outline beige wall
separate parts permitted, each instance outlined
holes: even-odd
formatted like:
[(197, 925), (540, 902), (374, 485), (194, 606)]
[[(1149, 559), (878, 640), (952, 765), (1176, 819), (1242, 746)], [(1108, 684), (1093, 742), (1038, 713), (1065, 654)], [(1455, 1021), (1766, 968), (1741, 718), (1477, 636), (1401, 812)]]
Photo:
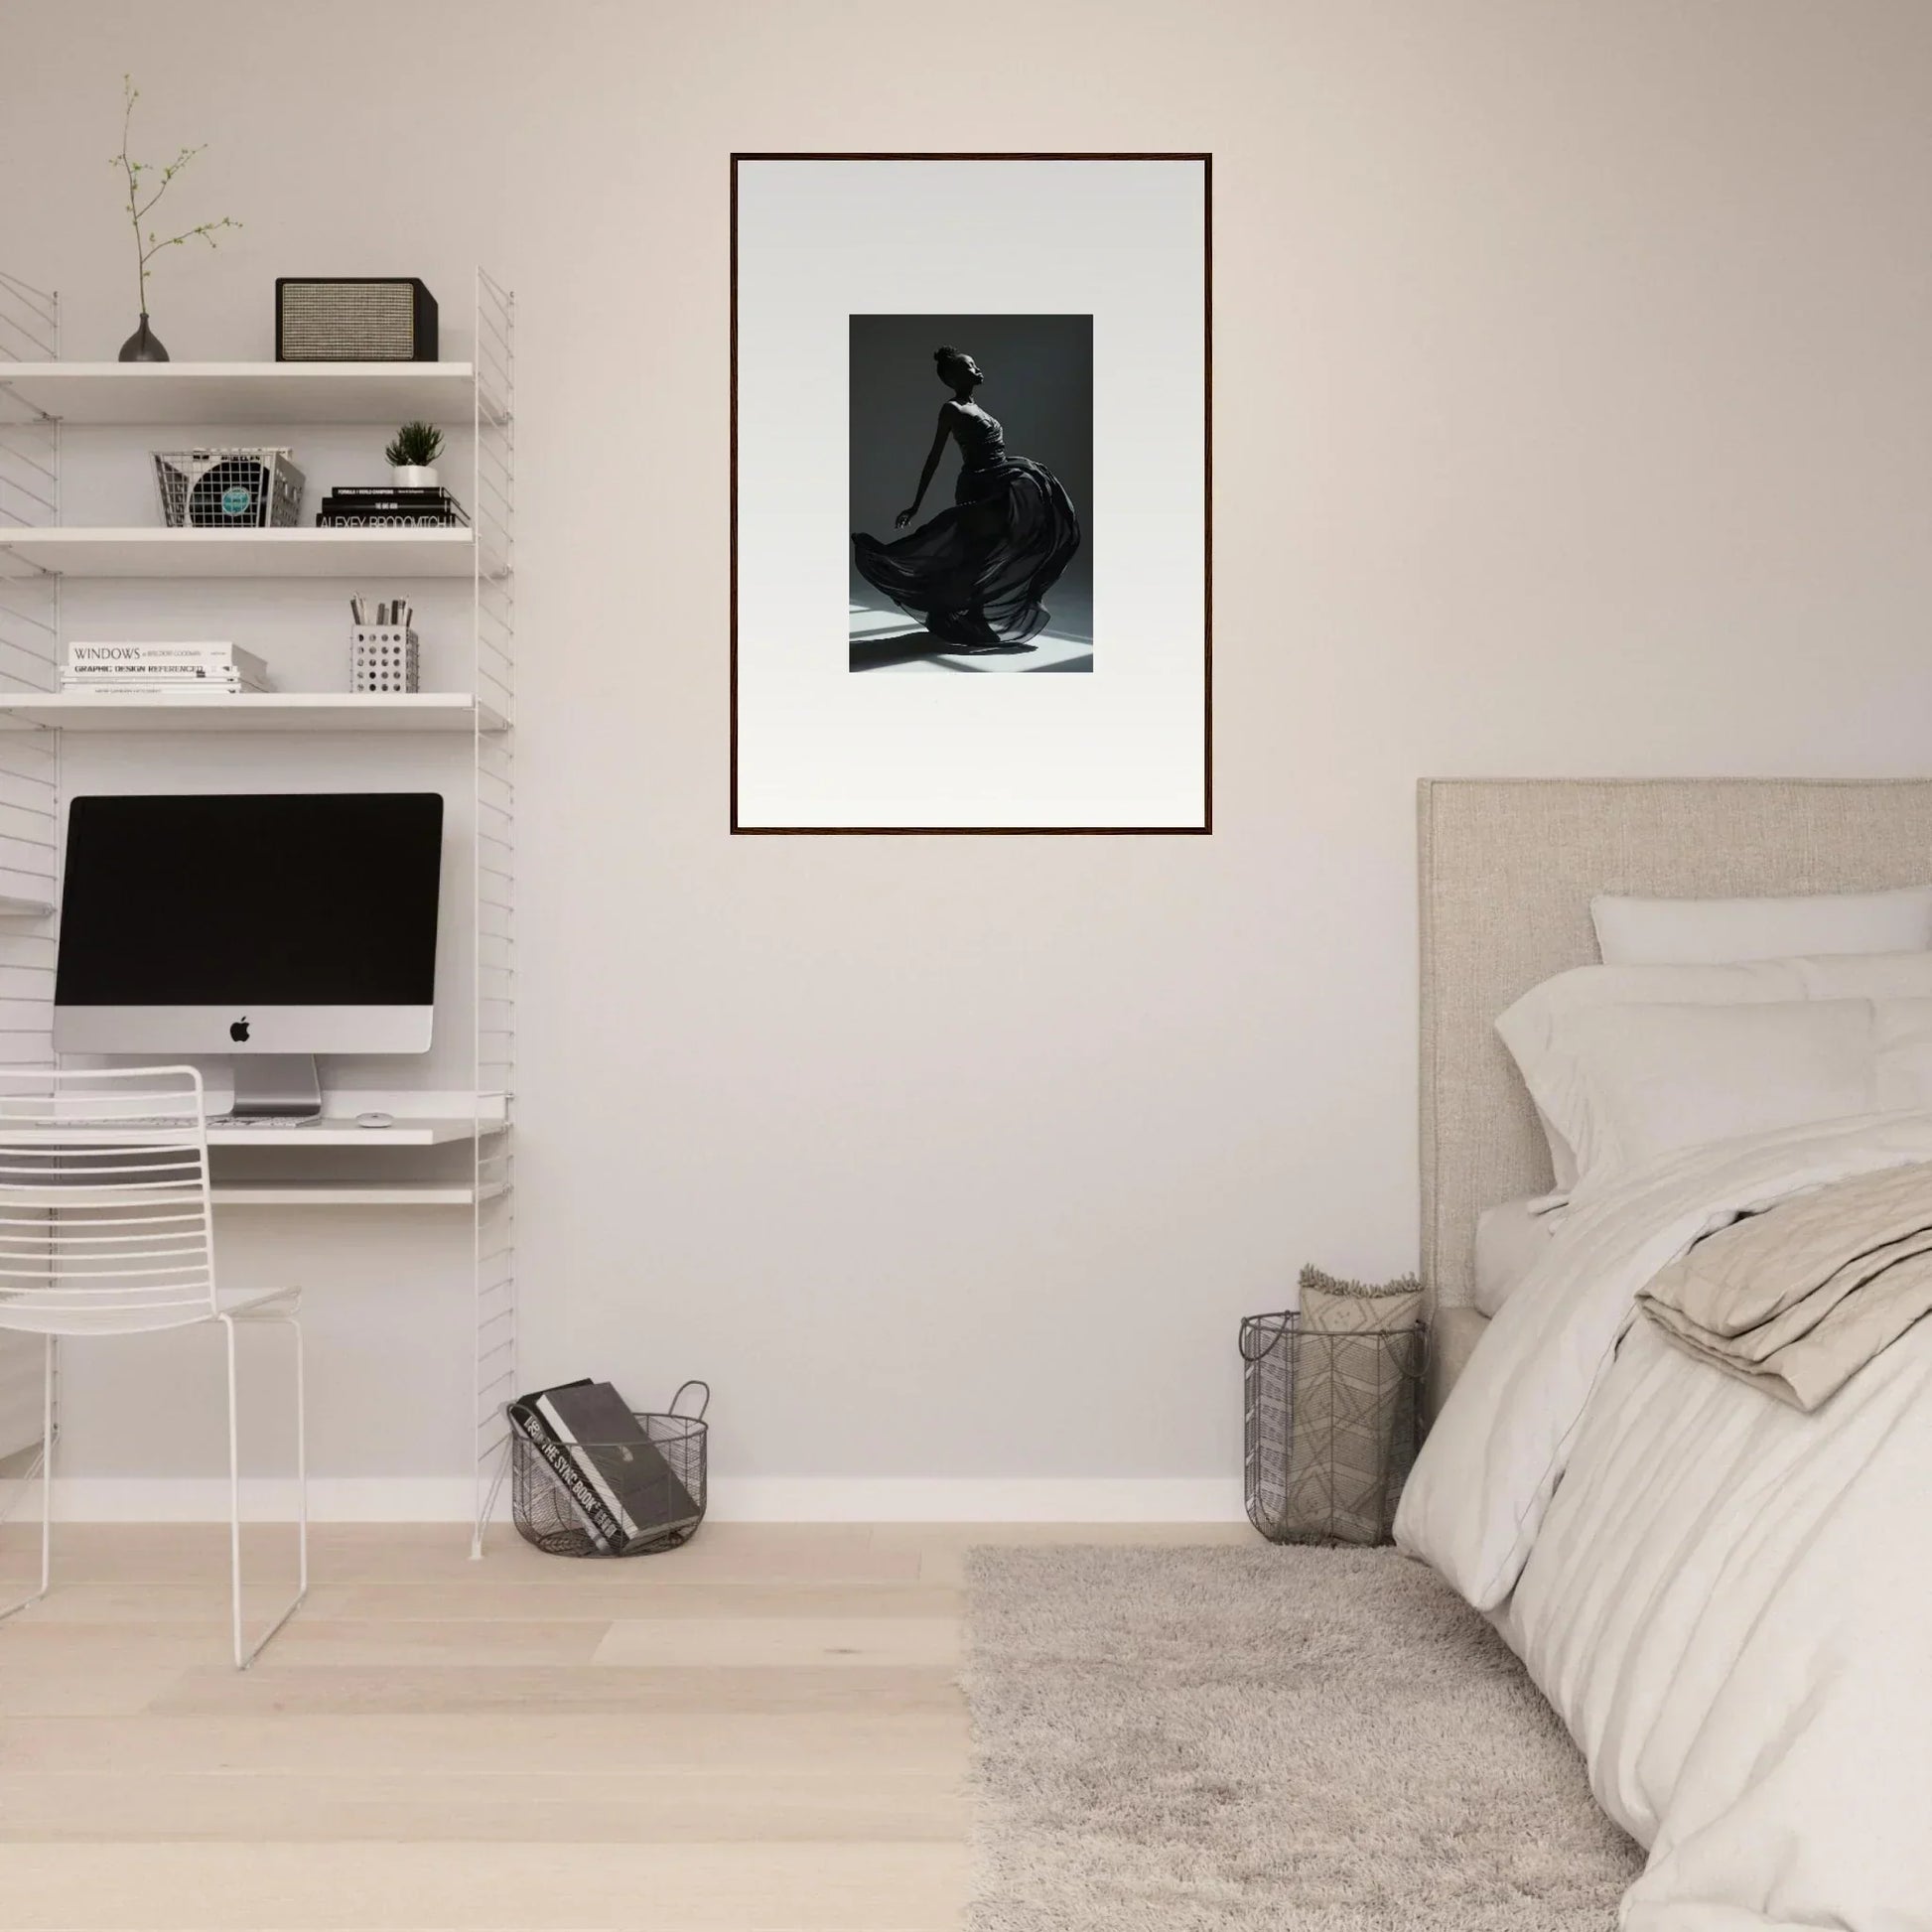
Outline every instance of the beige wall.
[[(720, 1472), (760, 1476), (1220, 1476), (1236, 1465), (1235, 1317), (1282, 1302), (1300, 1261), (1381, 1272), (1416, 1258), (1412, 785), (1419, 773), (1912, 772), (1926, 769), (1932, 588), (1932, 11), (1916, 0), (1397, 4), (563, 5), (9, 4), (0, 18), (0, 261), (65, 293), (69, 355), (110, 354), (132, 322), (110, 171), (121, 69), (138, 74), (151, 150), (208, 139), (178, 206), (248, 223), (217, 255), (168, 259), (152, 307), (177, 356), (264, 353), (277, 272), (422, 272), (463, 349), (468, 268), (482, 258), (519, 290), (525, 1360), (532, 1372), (603, 1370), (645, 1398), (698, 1371), (717, 1382)], [(727, 167), (732, 148), (1207, 148), (1216, 153), (1216, 835), (1210, 840), (731, 840), (726, 836)], [(337, 1468), (354, 1458), (359, 1340), (385, 1311), (335, 1223), (298, 1244), (334, 1348), (319, 1402)], [(397, 1308), (400, 1352), (428, 1369), (438, 1324)], [(99, 1465), (130, 1473), (141, 1450), (130, 1435)]]

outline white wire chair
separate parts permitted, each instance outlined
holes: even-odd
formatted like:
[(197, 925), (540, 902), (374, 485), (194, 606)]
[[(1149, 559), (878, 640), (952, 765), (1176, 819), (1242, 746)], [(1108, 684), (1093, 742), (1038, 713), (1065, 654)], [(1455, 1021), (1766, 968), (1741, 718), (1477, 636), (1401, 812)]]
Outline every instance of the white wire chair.
[[(298, 1288), (227, 1297), (217, 1291), (213, 1246), (206, 1096), (201, 1075), (192, 1067), (80, 1070), (0, 1067), (0, 1328), (45, 1336), (40, 1585), (30, 1596), (0, 1609), (2, 1619), (42, 1599), (51, 1585), (57, 1348), (63, 1337), (136, 1334), (215, 1321), (223, 1325), (226, 1347), (232, 1631), (236, 1669), (244, 1669), (301, 1604), (308, 1589), (305, 1407)], [(298, 1579), (296, 1594), (252, 1646), (244, 1639), (235, 1329), (242, 1321), (285, 1323), (294, 1335)]]

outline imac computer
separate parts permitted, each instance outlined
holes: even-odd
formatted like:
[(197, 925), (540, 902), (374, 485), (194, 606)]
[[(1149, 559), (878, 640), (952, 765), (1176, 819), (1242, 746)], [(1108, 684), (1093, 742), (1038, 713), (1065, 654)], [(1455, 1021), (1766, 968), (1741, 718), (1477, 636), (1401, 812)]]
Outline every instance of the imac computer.
[(69, 807), (53, 1020), (56, 1051), (95, 1054), (228, 1056), (234, 1064), (236, 1117), (303, 1117), (321, 1113), (316, 1053), (378, 1055), (425, 1052), (431, 1045), (444, 801), (438, 793), (80, 795)]

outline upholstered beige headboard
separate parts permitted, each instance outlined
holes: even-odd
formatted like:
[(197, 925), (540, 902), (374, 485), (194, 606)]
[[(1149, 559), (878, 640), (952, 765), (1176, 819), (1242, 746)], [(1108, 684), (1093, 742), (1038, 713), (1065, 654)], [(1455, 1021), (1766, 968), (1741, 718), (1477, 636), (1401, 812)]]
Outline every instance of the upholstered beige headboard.
[(1509, 780), (1431, 779), (1420, 784), (1422, 1247), (1424, 1276), (1438, 1305), (1451, 1308), (1471, 1301), (1474, 1218), (1488, 1205), (1542, 1191), (1552, 1183), (1547, 1152), (1531, 1103), (1493, 1029), (1494, 1018), (1524, 991), (1559, 971), (1597, 959), (1587, 901), (1598, 892), (1687, 897), (1866, 890), (1932, 882), (1932, 780), (1844, 781), (1743, 779)]

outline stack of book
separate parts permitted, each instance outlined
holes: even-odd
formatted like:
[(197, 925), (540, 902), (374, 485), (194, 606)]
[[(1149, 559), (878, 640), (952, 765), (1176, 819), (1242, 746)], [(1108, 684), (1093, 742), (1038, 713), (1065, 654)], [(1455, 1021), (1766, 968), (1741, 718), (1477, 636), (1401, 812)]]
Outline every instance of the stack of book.
[(612, 1384), (585, 1379), (520, 1396), (509, 1405), (509, 1421), (547, 1464), (600, 1554), (622, 1553), (690, 1529), (702, 1518), (702, 1508)]
[(172, 693), (262, 692), (270, 688), (266, 664), (253, 653), (228, 641), (151, 642), (74, 642), (70, 643), (61, 682), (64, 692), (160, 695)]
[(439, 486), (416, 487), (374, 485), (370, 486), (338, 486), (328, 493), (316, 518), (318, 527), (377, 528), (468, 525), (467, 513), (451, 492)]

